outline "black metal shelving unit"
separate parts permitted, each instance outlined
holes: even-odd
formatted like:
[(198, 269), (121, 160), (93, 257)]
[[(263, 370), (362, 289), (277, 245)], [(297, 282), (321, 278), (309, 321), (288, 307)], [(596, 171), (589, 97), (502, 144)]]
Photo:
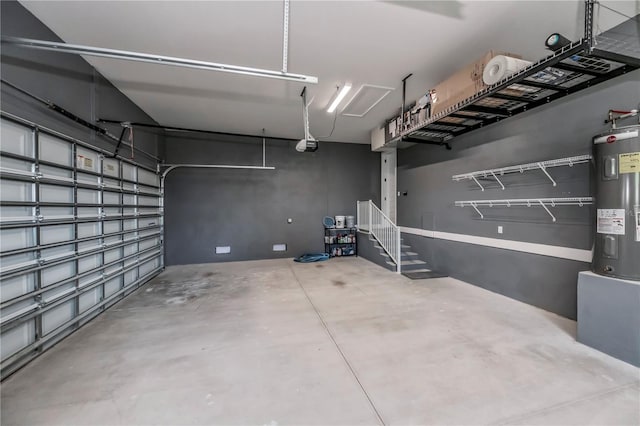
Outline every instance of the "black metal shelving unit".
[(325, 228), (325, 253), (329, 254), (332, 257), (357, 256), (357, 228), (353, 227), (354, 228)]
[(593, 14), (594, 0), (586, 0), (585, 5), (585, 36), (578, 41), (565, 46), (551, 55), (534, 63), (529, 66), (438, 114), (403, 131), (398, 136), (387, 143), (406, 142), (445, 145), (453, 138), (511, 117), (634, 70), (640, 68), (640, 14), (597, 36), (593, 36)]

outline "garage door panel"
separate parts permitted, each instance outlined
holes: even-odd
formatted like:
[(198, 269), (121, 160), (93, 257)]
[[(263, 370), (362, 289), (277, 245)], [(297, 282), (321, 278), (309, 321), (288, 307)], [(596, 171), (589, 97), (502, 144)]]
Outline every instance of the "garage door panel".
[(104, 230), (105, 234), (113, 233), (121, 231), (121, 222), (123, 221), (118, 220), (114, 220), (112, 221), (108, 221), (104, 223)]
[(104, 259), (105, 263), (110, 263), (121, 259), (122, 257), (122, 251), (120, 248), (116, 249), (105, 251), (104, 255)]
[(46, 268), (42, 269), (41, 274), (41, 278), (42, 286), (44, 287), (74, 276), (76, 272), (75, 263), (71, 261), (60, 264)]
[(155, 195), (159, 195), (159, 188), (155, 186), (149, 186), (140, 184), (138, 185), (138, 189), (141, 193), (152, 194), (153, 194), (155, 199), (159, 197), (155, 197)]
[(116, 263), (116, 264), (109, 266), (105, 268), (105, 275), (109, 277), (110, 276), (115, 276), (119, 274), (124, 268), (122, 264), (120, 263)]
[(150, 238), (152, 239), (143, 240), (139, 242), (139, 248), (140, 250), (144, 250), (153, 247), (157, 245), (159, 241), (159, 239), (155, 238)]
[(106, 282), (104, 286), (105, 297), (108, 297), (116, 293), (122, 288), (123, 284), (123, 279), (122, 275), (121, 275)]
[(75, 314), (75, 300), (70, 300), (65, 302), (54, 308), (47, 311), (42, 314), (42, 329), (45, 336), (72, 319)]
[(134, 282), (138, 279), (138, 273), (137, 268), (130, 271), (129, 271), (124, 274), (124, 286), (128, 286)]
[(149, 171), (142, 169), (138, 169), (138, 182), (141, 184), (154, 187), (159, 187), (159, 176), (156, 174)]
[(30, 252), (28, 253), (22, 253), (4, 257), (2, 260), (2, 266), (0, 269), (3, 275), (17, 270), (26, 268), (30, 266), (37, 266), (37, 258), (35, 252)]
[(33, 130), (4, 120), (2, 120), (0, 127), (0, 132), (2, 139), (2, 150), (6, 152), (29, 157), (34, 157), (34, 143)]
[(71, 220), (74, 219), (74, 211), (73, 207), (58, 207), (44, 206), (40, 208), (40, 214), (42, 215), (43, 219), (48, 221), (55, 220), (63, 220), (67, 219)]
[[(119, 160), (111, 158), (104, 158), (102, 163), (103, 169), (103, 174), (110, 177), (119, 178), (120, 174), (120, 169)], [(119, 182), (118, 180), (114, 180), (115, 182)]]
[(129, 256), (139, 251), (138, 245), (137, 241), (136, 243), (125, 245), (123, 248), (123, 255), (125, 256)]
[(64, 258), (75, 257), (75, 244), (66, 244), (68, 245), (59, 246), (51, 248), (41, 250), (41, 259), (45, 261), (45, 263), (53, 262)]
[(72, 145), (66, 141), (46, 134), (41, 133), (39, 136), (39, 159), (66, 166), (73, 166), (73, 156)]
[(77, 225), (78, 229), (78, 238), (83, 238), (97, 236), (100, 232), (100, 228), (98, 223), (94, 223), (88, 222), (90, 223), (80, 223)]
[(77, 191), (77, 202), (82, 204), (86, 204), (91, 203), (96, 204), (100, 202), (100, 191), (98, 190), (79, 188)]
[(35, 245), (35, 234), (34, 232), (35, 228), (18, 228), (16, 229), (6, 229), (0, 230), (0, 251), (4, 252), (23, 248), (32, 247)]
[(102, 279), (102, 273), (99, 271), (92, 274), (89, 274), (78, 279), (78, 287), (82, 289), (83, 288), (88, 287), (101, 281)]
[(74, 240), (75, 229), (71, 223), (66, 225), (59, 225), (42, 227), (40, 231), (40, 243), (44, 245), (49, 244), (61, 242)]
[(122, 211), (123, 212), (123, 216), (135, 216), (137, 212), (137, 209), (134, 207), (124, 207)]
[(100, 287), (96, 287), (80, 295), (78, 299), (79, 307), (79, 312), (82, 313), (88, 310), (93, 307), (100, 302), (102, 292)]
[(0, 200), (5, 201), (34, 201), (34, 191), (35, 185), (32, 183), (14, 180), (4, 180), (0, 182)]
[(121, 204), (120, 198), (120, 194), (111, 192), (105, 192), (104, 195), (104, 203), (107, 204)]
[[(3, 366), (10, 372), (23, 365), (51, 346), (116, 302), (137, 288), (141, 274), (149, 276), (160, 271), (162, 266), (160, 228), (138, 230), (139, 225), (144, 227), (161, 222), (161, 218), (139, 216), (159, 213), (160, 198), (148, 194), (158, 194), (159, 177), (156, 172), (120, 159), (107, 156), (81, 142), (13, 118), (9, 119), (3, 116), (1, 120), (2, 142), (0, 149), (0, 167), (3, 172), (0, 183), (0, 222), (11, 225), (0, 231), (0, 250), (2, 254), (0, 289), (2, 307), (3, 332), (0, 336), (0, 344)], [(139, 255), (144, 248), (152, 250)], [(17, 154), (25, 158), (13, 158)], [(86, 315), (81, 320), (77, 315)]]
[(75, 292), (76, 288), (75, 283), (68, 283), (56, 286), (50, 290), (46, 291), (42, 293), (42, 301), (46, 304), (50, 304), (60, 299), (67, 298), (70, 294)]
[(53, 185), (40, 185), (40, 202), (74, 203), (74, 197), (73, 188), (61, 186)]
[(101, 254), (96, 254), (94, 255), (84, 256), (78, 260), (78, 273), (81, 273), (89, 271), (102, 265)]
[(99, 176), (79, 171), (77, 172), (77, 176), (76, 178), (78, 183), (79, 183), (92, 186), (99, 187)]
[(155, 228), (150, 228), (152, 229), (142, 229), (138, 231), (138, 235), (142, 238), (143, 237), (148, 237), (153, 235), (157, 235), (159, 232), (159, 230)]
[(139, 214), (142, 215), (155, 215), (159, 214), (159, 210), (158, 208), (140, 207), (138, 209)]
[(115, 217), (122, 216), (123, 209), (120, 207), (105, 207), (104, 206), (103, 211), (106, 217)]
[(42, 178), (51, 179), (64, 182), (69, 182), (70, 186), (73, 182), (73, 171), (68, 169), (47, 165), (41, 165), (39, 166), (39, 170), (42, 175)]
[(3, 360), (14, 354), (31, 344), (35, 341), (35, 320), (30, 320), (1, 334), (0, 340), (2, 343), (0, 350), (1, 356)]
[(122, 167), (122, 176), (123, 180), (126, 180), (132, 182), (137, 182), (137, 168), (136, 166), (129, 163), (127, 163), (123, 162)]
[(32, 272), (11, 278), (0, 280), (0, 299), (2, 303), (34, 291), (36, 280), (36, 273)]
[(143, 276), (148, 274), (159, 267), (159, 259), (156, 258), (154, 259), (146, 262), (142, 264), (139, 268), (139, 272), (140, 276)]
[(138, 204), (142, 206), (158, 206), (159, 204), (159, 199), (155, 197), (145, 196), (139, 196), (138, 199)]
[(103, 247), (102, 243), (101, 238), (95, 238), (97, 239), (93, 239), (86, 241), (77, 243), (79, 253), (84, 254), (88, 252), (91, 252), (102, 249)]
[(34, 210), (32, 207), (10, 206), (0, 206), (0, 217), (2, 222), (24, 222), (33, 220), (35, 216), (34, 214)]
[(123, 230), (126, 230), (137, 229), (137, 219), (127, 219), (122, 221), (123, 225)]
[(87, 149), (83, 147), (77, 147), (76, 158), (76, 168), (80, 170), (97, 173), (101, 173), (101, 164), (100, 155), (96, 152), (92, 150)]
[(78, 218), (89, 219), (96, 218), (96, 219), (100, 217), (100, 212), (101, 214), (100, 208), (96, 207), (78, 207), (77, 210), (77, 214)]

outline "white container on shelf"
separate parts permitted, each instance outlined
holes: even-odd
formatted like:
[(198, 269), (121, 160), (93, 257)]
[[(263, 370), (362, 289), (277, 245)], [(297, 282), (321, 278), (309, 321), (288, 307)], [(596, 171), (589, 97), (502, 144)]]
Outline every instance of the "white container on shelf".
[(341, 229), (345, 227), (345, 216), (341, 215), (337, 215), (336, 217), (335, 215), (335, 227), (339, 229)]
[(345, 216), (345, 226), (348, 228), (354, 228), (355, 226), (355, 217), (351, 215), (347, 216)]

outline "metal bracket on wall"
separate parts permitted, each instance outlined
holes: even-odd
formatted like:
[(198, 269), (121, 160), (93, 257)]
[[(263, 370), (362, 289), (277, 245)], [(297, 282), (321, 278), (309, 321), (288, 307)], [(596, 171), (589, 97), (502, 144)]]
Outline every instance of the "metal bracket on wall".
[(482, 220), (484, 216), (478, 207), (480, 206), (497, 207), (502, 207), (523, 206), (527, 207), (540, 206), (549, 214), (553, 222), (556, 222), (556, 218), (548, 207), (565, 206), (582, 206), (592, 204), (592, 197), (573, 197), (571, 198), (543, 198), (521, 199), (484, 200), (455, 201), (455, 205), (461, 207), (472, 207), (479, 215)]

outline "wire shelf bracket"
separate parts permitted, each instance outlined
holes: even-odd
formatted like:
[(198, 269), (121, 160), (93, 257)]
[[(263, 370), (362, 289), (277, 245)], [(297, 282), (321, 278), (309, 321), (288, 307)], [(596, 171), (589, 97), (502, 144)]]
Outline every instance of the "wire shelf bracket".
[(548, 207), (567, 206), (578, 206), (582, 207), (586, 205), (591, 205), (593, 201), (592, 197), (573, 197), (571, 198), (542, 198), (520, 199), (483, 200), (455, 201), (455, 205), (459, 207), (471, 207), (477, 212), (481, 219), (485, 218), (479, 207), (483, 206), (490, 207), (506, 207), (521, 206), (530, 207), (541, 206), (549, 215), (554, 223), (557, 219)]
[(586, 163), (592, 160), (592, 155), (582, 155), (537, 162), (517, 165), (508, 166), (500, 168), (490, 169), (471, 172), (452, 176), (452, 180), (457, 182), (465, 180), (473, 180), (483, 192), (486, 188), (482, 184), (479, 179), (483, 179), (492, 178), (496, 180), (503, 191), (505, 187), (499, 176), (515, 173), (522, 173), (533, 170), (541, 170), (550, 181), (554, 187), (557, 186), (557, 183), (548, 171), (548, 168), (565, 166), (572, 167), (576, 164)]

